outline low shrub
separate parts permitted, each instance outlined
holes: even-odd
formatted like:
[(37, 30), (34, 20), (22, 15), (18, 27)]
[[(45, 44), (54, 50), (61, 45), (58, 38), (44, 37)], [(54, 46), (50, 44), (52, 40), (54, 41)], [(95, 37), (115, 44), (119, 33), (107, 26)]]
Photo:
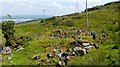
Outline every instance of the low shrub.
[(65, 26), (69, 26), (70, 27), (75, 25), (75, 23), (71, 20), (66, 20), (68, 21), (61, 22), (61, 25)]

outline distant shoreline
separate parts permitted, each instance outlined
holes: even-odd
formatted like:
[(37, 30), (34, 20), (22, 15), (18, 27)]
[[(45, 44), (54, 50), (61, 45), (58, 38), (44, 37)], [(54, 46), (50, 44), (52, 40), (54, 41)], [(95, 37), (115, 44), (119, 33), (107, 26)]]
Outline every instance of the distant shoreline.
[[(11, 15), (13, 21), (15, 21), (17, 23), (25, 22), (37, 20), (44, 18), (44, 16), (42, 15)], [(4, 21), (8, 20), (12, 20), (8, 18), (10, 17), (6, 16), (0, 16), (0, 22), (2, 22), (2, 20)], [(49, 18), (51, 16), (46, 15), (45, 18)]]
[[(35, 20), (33, 19), (13, 19), (12, 20), (15, 21), (17, 23), (25, 22)], [(4, 21), (11, 20), (12, 19), (9, 19), (0, 19), (0, 22), (2, 22), (2, 20)]]

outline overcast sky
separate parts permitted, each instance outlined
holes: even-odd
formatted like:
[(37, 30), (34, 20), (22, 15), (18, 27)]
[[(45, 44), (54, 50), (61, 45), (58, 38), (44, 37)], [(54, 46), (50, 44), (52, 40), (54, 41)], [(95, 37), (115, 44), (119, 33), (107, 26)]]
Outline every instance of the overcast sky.
[[(5, 15), (9, 14), (14, 15), (43, 15), (43, 10), (46, 10), (46, 14), (49, 15), (62, 15), (66, 14), (73, 13), (76, 11), (76, 1), (78, 2), (78, 7), (77, 11), (79, 11), (79, 13), (82, 9), (82, 12), (85, 8), (85, 2), (86, 0), (0, 0), (1, 1), (0, 4), (0, 15)], [(109, 2), (116, 1), (114, 0), (88, 0), (88, 7), (92, 7), (97, 5), (101, 5)]]

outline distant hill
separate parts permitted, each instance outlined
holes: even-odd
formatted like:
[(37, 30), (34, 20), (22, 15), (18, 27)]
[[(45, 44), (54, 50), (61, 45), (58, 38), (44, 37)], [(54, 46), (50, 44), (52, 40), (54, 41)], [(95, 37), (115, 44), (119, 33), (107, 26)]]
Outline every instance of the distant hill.
[[(97, 6), (90, 8), (88, 8), (88, 11), (91, 11), (101, 9), (106, 7), (110, 9), (111, 9), (113, 8), (109, 8), (111, 4), (112, 6), (114, 3), (114, 7), (115, 5), (118, 6), (113, 9), (118, 8), (119, 8), (120, 2), (120, 1), (115, 1), (117, 2), (110, 2), (103, 5)], [(85, 8), (85, 10), (84, 13), (86, 10)]]
[[(40, 19), (45, 17), (42, 15), (11, 15), (12, 19)], [(9, 19), (9, 17), (7, 16), (0, 16), (0, 19)], [(46, 19), (47, 18), (50, 16), (46, 15)]]

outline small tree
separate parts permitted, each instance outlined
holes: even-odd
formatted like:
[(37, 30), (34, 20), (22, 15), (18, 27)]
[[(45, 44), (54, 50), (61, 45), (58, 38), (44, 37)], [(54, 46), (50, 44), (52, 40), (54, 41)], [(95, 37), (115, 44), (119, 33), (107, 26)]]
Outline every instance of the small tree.
[(14, 34), (15, 30), (13, 29), (14, 27), (14, 23), (16, 22), (12, 21), (4, 21), (6, 22), (2, 22), (2, 32), (4, 35), (4, 37), (6, 40), (5, 46), (10, 46), (14, 47), (15, 45), (15, 39)]

